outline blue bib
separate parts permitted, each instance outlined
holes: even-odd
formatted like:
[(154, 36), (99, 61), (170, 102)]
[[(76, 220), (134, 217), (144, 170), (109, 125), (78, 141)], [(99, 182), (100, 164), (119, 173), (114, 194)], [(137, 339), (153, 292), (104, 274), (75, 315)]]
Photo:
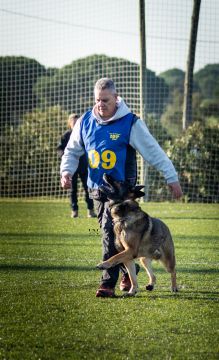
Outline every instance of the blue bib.
[(121, 181), (125, 181), (125, 166), (127, 153), (127, 149), (129, 142), (131, 127), (134, 121), (133, 114), (130, 113), (119, 119), (106, 125), (102, 125), (97, 122), (96, 118), (92, 115), (92, 111), (87, 111), (83, 117), (81, 127), (81, 137), (83, 141), (88, 161), (88, 179), (87, 183), (89, 188), (96, 189), (103, 183), (103, 174), (106, 173), (111, 175), (116, 180)]

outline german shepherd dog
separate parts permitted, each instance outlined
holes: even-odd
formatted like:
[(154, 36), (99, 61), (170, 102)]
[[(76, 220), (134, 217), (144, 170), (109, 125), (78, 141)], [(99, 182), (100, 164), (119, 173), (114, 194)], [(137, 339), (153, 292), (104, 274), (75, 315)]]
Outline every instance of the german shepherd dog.
[(171, 287), (173, 292), (177, 292), (175, 264), (175, 256), (174, 245), (169, 228), (159, 219), (151, 217), (140, 208), (139, 204), (135, 199), (145, 195), (141, 190), (143, 186), (130, 187), (127, 183), (116, 182), (111, 176), (104, 174), (105, 185), (101, 186), (101, 191), (105, 193), (110, 201), (111, 215), (114, 223), (115, 243), (118, 253), (107, 260), (97, 265), (99, 270), (107, 269), (116, 265), (122, 263), (126, 266), (131, 282), (131, 287), (127, 295), (136, 296), (138, 286), (134, 259), (138, 259), (148, 274), (149, 280), (146, 290), (152, 291), (156, 282), (156, 278), (152, 270), (151, 264), (152, 260), (160, 260), (166, 269), (171, 275)]

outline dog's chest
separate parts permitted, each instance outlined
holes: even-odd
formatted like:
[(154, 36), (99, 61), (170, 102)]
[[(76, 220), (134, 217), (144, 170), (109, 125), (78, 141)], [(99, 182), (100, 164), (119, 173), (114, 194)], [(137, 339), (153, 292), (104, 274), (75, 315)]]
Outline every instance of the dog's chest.
[(132, 217), (129, 218), (117, 220), (114, 224), (114, 231), (116, 235), (116, 244), (117, 248), (120, 248), (133, 247), (133, 246), (138, 249), (145, 234), (146, 228), (149, 230), (149, 223), (144, 221), (144, 220), (146, 220), (141, 218), (137, 220)]
[(136, 234), (140, 232), (141, 232), (142, 224), (142, 222), (137, 219), (137, 220), (132, 216), (129, 217), (116, 219), (116, 221), (114, 221), (114, 231), (116, 235), (121, 236), (124, 238), (132, 236), (132, 234)]

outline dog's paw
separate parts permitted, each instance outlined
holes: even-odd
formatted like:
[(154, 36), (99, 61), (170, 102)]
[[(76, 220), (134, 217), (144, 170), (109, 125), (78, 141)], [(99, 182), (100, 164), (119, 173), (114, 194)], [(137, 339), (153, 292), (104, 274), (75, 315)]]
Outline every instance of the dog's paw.
[(99, 264), (95, 267), (100, 270), (104, 270), (110, 268), (110, 264), (106, 263), (108, 262), (104, 262)]
[(154, 289), (154, 285), (149, 284), (149, 285), (146, 286), (146, 290), (148, 291), (152, 291)]
[(106, 268), (104, 267), (103, 263), (101, 263), (97, 265), (96, 268), (96, 269), (103, 270)]

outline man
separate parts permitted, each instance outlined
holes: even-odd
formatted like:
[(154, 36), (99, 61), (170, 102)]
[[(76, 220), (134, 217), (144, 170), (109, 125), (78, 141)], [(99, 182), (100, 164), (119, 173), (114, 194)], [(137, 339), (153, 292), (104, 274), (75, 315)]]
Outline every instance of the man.
[[(108, 172), (115, 180), (122, 181), (129, 181), (133, 186), (136, 181), (136, 160), (133, 154), (134, 148), (142, 155), (144, 159), (158, 170), (162, 172), (174, 197), (177, 199), (183, 195), (174, 166), (170, 160), (150, 133), (144, 122), (133, 115), (121, 97), (118, 96), (113, 81), (107, 78), (102, 78), (97, 81), (94, 89), (95, 101), (95, 105), (91, 111), (86, 112), (76, 124), (62, 158), (61, 169), (61, 183), (63, 188), (69, 188), (71, 185), (71, 179), (78, 166), (78, 161), (81, 155), (85, 152), (87, 155), (89, 164), (88, 171), (88, 188), (93, 199), (100, 225), (102, 229), (103, 253), (103, 261), (117, 253), (114, 244), (114, 235), (108, 200), (98, 189), (103, 182), (103, 174)], [(103, 271), (100, 286), (96, 294), (97, 297), (113, 297), (115, 294), (115, 287), (119, 274), (119, 265)], [(120, 289), (128, 291), (130, 287), (130, 281), (127, 273), (123, 271), (122, 280), (120, 284)]]
[[(86, 155), (80, 156), (78, 167), (72, 178), (71, 186), (71, 190), (70, 203), (72, 211), (71, 213), (71, 217), (74, 218), (78, 217), (78, 197), (77, 193), (78, 189), (78, 177), (80, 177), (84, 189), (85, 195), (85, 199), (87, 206), (87, 217), (90, 218), (96, 217), (93, 208), (93, 200), (89, 196), (87, 185), (87, 167), (88, 167)], [(78, 115), (73, 113), (73, 114), (69, 115), (68, 120), (68, 130), (63, 134), (59, 143), (57, 147), (57, 151), (60, 158), (63, 156), (65, 148), (66, 147), (73, 129), (78, 119)]]

